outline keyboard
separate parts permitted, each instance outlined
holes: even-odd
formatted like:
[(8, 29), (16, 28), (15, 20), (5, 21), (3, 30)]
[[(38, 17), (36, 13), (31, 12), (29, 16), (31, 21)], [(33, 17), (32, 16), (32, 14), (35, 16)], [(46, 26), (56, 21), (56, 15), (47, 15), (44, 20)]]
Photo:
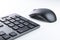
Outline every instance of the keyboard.
[(17, 14), (13, 14), (0, 18), (0, 40), (13, 40), (24, 35), (25, 34), (26, 34), (40, 27), (40, 25), (36, 24), (36, 23), (29, 20)]

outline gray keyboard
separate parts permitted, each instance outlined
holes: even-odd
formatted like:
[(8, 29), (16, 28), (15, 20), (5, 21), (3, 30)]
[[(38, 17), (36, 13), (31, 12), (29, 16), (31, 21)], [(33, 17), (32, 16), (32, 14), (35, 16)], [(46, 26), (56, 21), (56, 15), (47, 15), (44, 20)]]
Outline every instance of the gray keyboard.
[(18, 15), (19, 14), (11, 14), (11, 15), (4, 17), (3, 16), (0, 20), (0, 40), (12, 40), (16, 39), (16, 38), (21, 36), (34, 30), (40, 27), (39, 26), (39, 25), (23, 17)]

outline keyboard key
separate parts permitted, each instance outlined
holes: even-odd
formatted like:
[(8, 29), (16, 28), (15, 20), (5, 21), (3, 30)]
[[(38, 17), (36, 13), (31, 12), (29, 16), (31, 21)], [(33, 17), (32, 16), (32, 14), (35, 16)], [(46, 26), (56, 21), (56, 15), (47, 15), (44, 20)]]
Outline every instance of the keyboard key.
[(15, 19), (17, 17), (13, 16), (9, 18)]
[(21, 23), (24, 23), (24, 21), (22, 20), (18, 21)]
[(34, 26), (30, 24), (29, 23), (28, 27), (32, 28), (36, 27)]
[(9, 24), (10, 22), (9, 21), (5, 21), (4, 23)]
[(23, 17), (19, 17), (23, 20), (26, 21), (27, 21), (29, 20)]
[(29, 23), (28, 22), (24, 22), (24, 25), (28, 25)]
[(17, 18), (14, 20), (18, 21), (21, 19)]
[(21, 24), (17, 26), (22, 27), (25, 25)]
[(6, 34), (2, 36), (3, 38), (7, 40), (8, 38), (9, 40), (10, 36)]
[(6, 40), (1, 36), (0, 36), (0, 40)]
[(26, 26), (22, 28), (17, 29), (19, 30), (16, 30), (20, 33), (22, 33), (30, 29)]
[(9, 35), (13, 37), (18, 35), (16, 34), (18, 33), (13, 32), (12, 31)]
[(17, 21), (15, 21), (14, 24), (18, 25), (21, 24)]
[(12, 18), (8, 17), (7, 16), (6, 20), (10, 20)]
[(16, 30), (20, 27), (17, 26), (12, 27), (14, 30)]
[(29, 20), (28, 22), (31, 24), (35, 26), (39, 26), (39, 25)]
[(13, 22), (16, 20), (12, 19), (9, 21)]
[(16, 15), (14, 16), (18, 18), (22, 16)]
[(12, 23), (8, 24), (10, 27), (13, 27), (14, 25), (15, 24)]
[(0, 36), (4, 35), (5, 33), (2, 31), (0, 31)]

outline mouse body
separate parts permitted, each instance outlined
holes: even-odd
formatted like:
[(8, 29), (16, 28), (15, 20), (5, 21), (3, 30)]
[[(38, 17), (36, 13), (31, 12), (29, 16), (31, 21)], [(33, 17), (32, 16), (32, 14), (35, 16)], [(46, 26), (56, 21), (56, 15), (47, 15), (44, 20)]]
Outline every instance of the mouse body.
[(35, 19), (47, 22), (55, 22), (57, 19), (55, 14), (52, 10), (43, 8), (41, 9), (35, 9), (33, 10), (33, 14), (30, 15), (30, 17)]

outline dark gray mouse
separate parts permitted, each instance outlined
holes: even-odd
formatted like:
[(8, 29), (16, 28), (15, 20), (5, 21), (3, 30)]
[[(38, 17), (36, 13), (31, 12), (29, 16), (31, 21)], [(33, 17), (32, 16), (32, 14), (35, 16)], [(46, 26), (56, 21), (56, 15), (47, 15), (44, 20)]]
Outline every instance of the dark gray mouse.
[(35, 19), (40, 20), (47, 22), (51, 22), (49, 23), (54, 22), (57, 20), (57, 19), (55, 14), (52, 10), (44, 8), (40, 9), (35, 9), (33, 10), (33, 14), (30, 15), (30, 17)]

